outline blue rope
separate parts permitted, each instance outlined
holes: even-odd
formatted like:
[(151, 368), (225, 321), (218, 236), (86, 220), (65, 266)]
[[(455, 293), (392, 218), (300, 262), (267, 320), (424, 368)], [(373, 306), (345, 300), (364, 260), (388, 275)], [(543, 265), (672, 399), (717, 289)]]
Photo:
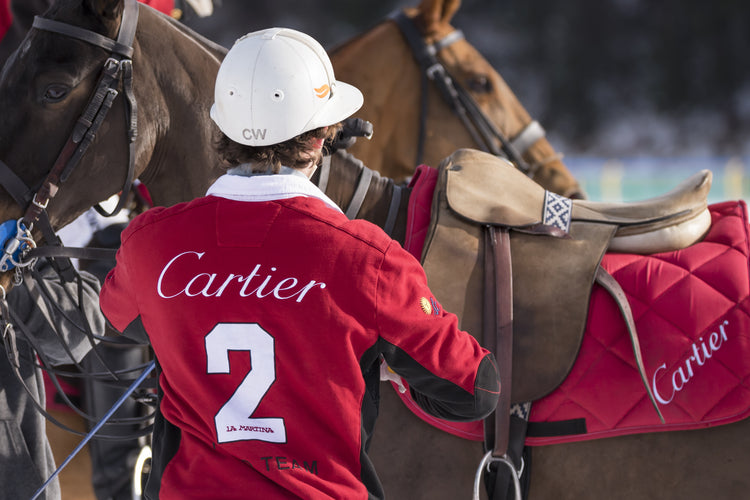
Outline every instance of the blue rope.
[(83, 439), (75, 449), (35, 493), (30, 500), (35, 500), (46, 488), (61, 471), (100, 429), (112, 416), (115, 412), (143, 381), (155, 367), (155, 361), (151, 361), (140, 376), (135, 380), (127, 390), (113, 405), (110, 409), (94, 427)]

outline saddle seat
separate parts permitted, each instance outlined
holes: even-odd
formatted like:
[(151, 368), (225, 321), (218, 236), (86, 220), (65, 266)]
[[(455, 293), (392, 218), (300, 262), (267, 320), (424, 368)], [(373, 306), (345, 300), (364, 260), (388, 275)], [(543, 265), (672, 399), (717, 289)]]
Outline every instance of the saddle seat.
[[(570, 200), (548, 192), (515, 168), (510, 162), (489, 154), (478, 155), (475, 150), (457, 150), (452, 156), (453, 165), (447, 179), (446, 195), (448, 204), (459, 214), (478, 223), (504, 226), (532, 231), (538, 230), (538, 226), (552, 223), (567, 233), (570, 229), (570, 222), (555, 223), (562, 218), (574, 221), (610, 224), (617, 228), (607, 250), (613, 252), (649, 254), (682, 249), (700, 240), (709, 231), (711, 220), (707, 200), (713, 176), (709, 170), (703, 170), (688, 178), (671, 191), (661, 196), (638, 202), (606, 203), (584, 200)], [(550, 211), (556, 214), (551, 222), (545, 213)]]

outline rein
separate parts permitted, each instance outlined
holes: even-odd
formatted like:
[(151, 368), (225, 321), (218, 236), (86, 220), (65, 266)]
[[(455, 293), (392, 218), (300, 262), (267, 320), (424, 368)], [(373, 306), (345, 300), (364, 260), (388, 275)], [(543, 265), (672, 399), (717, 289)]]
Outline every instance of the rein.
[[(424, 40), (413, 20), (400, 10), (389, 16), (399, 28), (412, 50), (413, 55), (422, 69), (421, 111), (416, 163), (421, 165), (424, 154), (425, 131), (428, 108), (428, 89), (429, 81), (434, 82), (445, 101), (459, 118), (476, 143), (483, 151), (507, 158), (515, 164), (517, 168), (529, 177), (533, 176), (536, 167), (530, 166), (522, 157), (522, 153), (545, 135), (544, 129), (535, 120), (529, 124), (512, 140), (508, 140), (480, 108), (474, 97), (458, 83), (436, 56), (441, 50), (464, 38), (462, 30), (454, 30), (441, 40), (429, 45)], [(499, 140), (501, 147), (496, 146)]]
[[(327, 152), (323, 157), (318, 173), (317, 187), (325, 193), (328, 187), (331, 169), (332, 156), (338, 154), (342, 161), (353, 163), (357, 166), (358, 174), (358, 181), (351, 199), (344, 212), (349, 219), (353, 219), (358, 216), (373, 181), (377, 182), (381, 177), (379, 173), (366, 167), (362, 161), (357, 159), (348, 153), (339, 151), (348, 147), (359, 137), (370, 139), (372, 135), (372, 124), (364, 120), (353, 118), (348, 118), (342, 122), (342, 129), (335, 141), (342, 146), (332, 144), (327, 148)], [(396, 224), (403, 191), (403, 187), (393, 183), (393, 190), (383, 229), (391, 237)]]
[[(456, 30), (431, 45), (426, 43), (413, 20), (401, 11), (390, 15), (407, 41), (422, 71), (420, 130), (418, 135), (417, 164), (421, 164), (424, 151), (425, 133), (428, 108), (428, 81), (433, 81), (445, 101), (462, 122), (473, 139), (485, 152), (509, 159), (515, 167), (529, 177), (533, 176), (536, 169), (529, 166), (518, 151), (525, 151), (539, 139), (544, 137), (544, 130), (536, 121), (532, 121), (513, 141), (507, 139), (481, 109), (473, 96), (456, 81), (436, 56), (441, 50), (464, 38), (463, 32)], [(510, 358), (512, 351), (512, 281), (510, 275), (502, 279), (499, 273), (511, 269), (510, 238), (508, 230), (489, 225), (485, 227), (484, 242), (485, 268), (493, 272), (485, 271), (482, 327), (489, 350), (497, 357), (500, 380), (511, 381), (512, 362)], [(515, 500), (523, 499), (520, 479), (523, 469), (523, 458), (518, 471), (512, 458), (519, 442), (511, 443), (510, 394), (503, 389), (496, 409), (491, 416), (484, 420), (485, 452), (475, 475), (473, 499), (479, 500), (479, 483), (484, 472), (491, 473), (490, 465), (496, 464), (494, 475), (500, 479), (498, 467), (502, 464), (512, 484)], [(498, 492), (498, 498), (505, 498), (506, 491)]]
[[(348, 160), (357, 162), (358, 172), (358, 181), (351, 199), (348, 205), (344, 210), (345, 215), (350, 219), (355, 219), (359, 213), (366, 198), (370, 186), (373, 181), (377, 181), (380, 177), (379, 173), (367, 167), (360, 161), (348, 154)], [(384, 232), (392, 237), (401, 203), (403, 187), (393, 183), (393, 190), (389, 207), (383, 227)], [(320, 168), (320, 172), (317, 184), (318, 188), (325, 193), (329, 182), (331, 167), (332, 155), (326, 155), (323, 158)]]

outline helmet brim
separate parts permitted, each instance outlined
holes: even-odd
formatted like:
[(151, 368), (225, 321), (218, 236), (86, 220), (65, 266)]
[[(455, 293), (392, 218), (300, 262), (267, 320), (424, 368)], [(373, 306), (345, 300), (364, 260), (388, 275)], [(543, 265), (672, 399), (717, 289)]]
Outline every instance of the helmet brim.
[(333, 125), (340, 122), (349, 117), (362, 107), (364, 100), (363, 95), (360, 90), (352, 85), (337, 80), (330, 99), (326, 102), (325, 106), (318, 111), (304, 128), (306, 131), (322, 127)]

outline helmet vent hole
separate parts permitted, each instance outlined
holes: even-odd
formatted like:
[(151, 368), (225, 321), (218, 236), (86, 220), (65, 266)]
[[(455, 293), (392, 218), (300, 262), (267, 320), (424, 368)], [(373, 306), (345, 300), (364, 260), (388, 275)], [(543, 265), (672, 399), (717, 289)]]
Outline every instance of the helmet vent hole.
[(281, 89), (277, 89), (272, 92), (272, 93), (271, 97), (273, 101), (278, 102), (282, 101), (284, 98), (284, 93)]

